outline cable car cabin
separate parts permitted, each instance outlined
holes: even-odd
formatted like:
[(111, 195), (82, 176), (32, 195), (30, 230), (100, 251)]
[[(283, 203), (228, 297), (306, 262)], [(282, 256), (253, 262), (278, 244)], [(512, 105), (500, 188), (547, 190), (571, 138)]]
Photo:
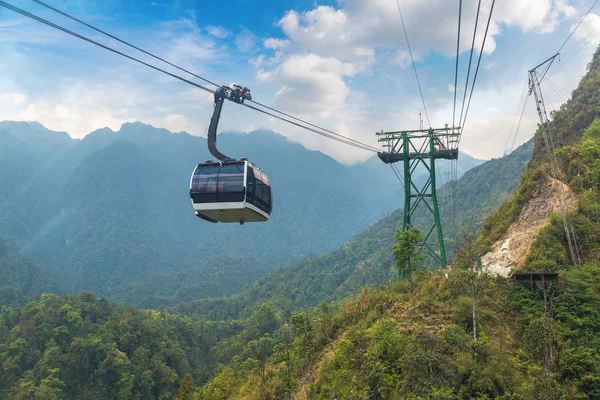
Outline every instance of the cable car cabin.
[(267, 221), (272, 210), (272, 200), (271, 187), (267, 175), (251, 163), (245, 160), (239, 161), (223, 162), (198, 164), (193, 172), (190, 183), (190, 195), (196, 216), (211, 222), (238, 222), (242, 224), (246, 222), (262, 222)]

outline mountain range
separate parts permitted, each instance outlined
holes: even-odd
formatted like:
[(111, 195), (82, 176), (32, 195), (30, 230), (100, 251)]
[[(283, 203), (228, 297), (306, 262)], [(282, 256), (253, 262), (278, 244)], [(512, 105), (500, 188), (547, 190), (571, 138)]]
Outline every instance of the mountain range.
[[(4, 121), (0, 126), (0, 236), (34, 260), (43, 274), (55, 278), (60, 290), (67, 292), (86, 290), (118, 300), (137, 302), (150, 295), (171, 295), (179, 283), (194, 281), (197, 285), (187, 288), (186, 299), (231, 295), (272, 271), (288, 263), (321, 255), (338, 247), (360, 231), (396, 209), (402, 202), (402, 191), (392, 171), (374, 156), (364, 163), (346, 166), (317, 151), (312, 151), (273, 132), (261, 130), (248, 133), (225, 133), (219, 135), (219, 147), (228, 154), (246, 156), (268, 173), (274, 189), (274, 209), (269, 223), (240, 225), (209, 224), (194, 217), (188, 194), (190, 174), (195, 164), (209, 158), (205, 139), (184, 133), (174, 133), (140, 123), (126, 123), (117, 133), (107, 128), (95, 131), (80, 139), (73, 139), (67, 133), (48, 130), (38, 123)], [(459, 164), (459, 175), (483, 162), (462, 153)]]

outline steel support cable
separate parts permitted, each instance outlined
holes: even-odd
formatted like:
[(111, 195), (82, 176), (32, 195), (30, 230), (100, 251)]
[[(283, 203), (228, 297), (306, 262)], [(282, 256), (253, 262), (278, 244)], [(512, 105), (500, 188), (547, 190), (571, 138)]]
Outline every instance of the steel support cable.
[[(575, 32), (579, 27), (581, 24), (589, 14), (594, 7), (595, 7), (599, 0), (596, 0), (591, 6), (586, 13), (580, 20), (573, 30), (571, 32), (567, 38), (560, 47), (557, 52), (557, 54), (560, 53), (560, 52), (571, 38)], [(579, 50), (578, 50), (568, 58), (568, 59), (564, 64), (570, 60), (575, 54), (579, 52)], [(550, 76), (554, 74), (558, 68), (557, 67), (550, 75)]]
[(568, 100), (565, 95), (556, 89), (553, 85), (548, 82), (546, 82), (546, 86), (553, 92), (558, 96), (558, 102), (564, 103), (567, 99)]
[(34, 2), (39, 4), (55, 12), (60, 14), (85, 26), (102, 34), (139, 51), (147, 55), (165, 63), (173, 67), (189, 74), (193, 76), (217, 87), (221, 86), (209, 80), (190, 71), (172, 63), (165, 59), (155, 55), (143, 49), (117, 37), (105, 31), (95, 27), (69, 14), (47, 4), (39, 0), (33, 0)]
[[(66, 28), (60, 26), (26, 11), (0, 0), (0, 6), (32, 19), (97, 46), (141, 64), (179, 80), (210, 93), (214, 93), (216, 91), (179, 76), (129, 55), (81, 35)], [(244, 106), (299, 127), (306, 129), (310, 131), (348, 145), (364, 150), (375, 152), (381, 151), (376, 148), (351, 139), (347, 139), (338, 134), (339, 137), (327, 134), (292, 121), (286, 119), (249, 105), (243, 104)]]
[[(518, 134), (520, 129), (521, 123), (526, 107), (529, 97), (530, 96), (526, 96), (524, 101), (515, 131), (514, 132), (513, 138), (510, 149), (509, 153), (507, 155), (511, 154), (514, 149), (514, 148)], [(503, 174), (502, 174), (506, 179), (506, 172), (508, 164), (508, 160), (504, 166)], [(511, 131), (512, 133), (512, 129), (511, 127)]]
[(346, 140), (353, 142), (362, 146), (366, 146), (379, 152), (381, 150), (369, 145), (351, 138), (347, 138), (340, 134), (324, 128), (320, 127), (309, 122), (293, 116), (284, 112), (275, 109), (266, 105), (250, 99), (250, 102), (285, 116), (293, 119), (302, 123), (313, 127), (334, 135), (341, 137)]
[[(519, 116), (519, 110), (521, 110), (522, 106), (523, 103), (528, 95), (527, 96), (528, 83), (526, 80), (525, 83), (520, 99), (516, 108), (514, 116), (509, 133), (507, 136), (504, 148), (504, 150), (508, 149), (508, 146), (514, 130), (515, 126), (516, 123)], [(512, 149), (509, 151), (512, 152)]]
[(399, 174), (396, 169), (395, 170), (394, 164), (388, 164), (397, 178), (401, 185), (403, 189), (405, 188), (404, 183), (401, 178)]
[[(216, 83), (177, 65), (165, 59), (147, 51), (107, 32), (83, 21), (65, 12), (47, 4), (39, 0), (32, 0), (35, 2), (55, 12), (79, 23), (104, 35), (130, 47), (171, 66), (177, 69), (217, 87), (221, 86)], [(360, 145), (365, 145), (365, 144), (350, 138), (345, 138), (344, 136), (332, 131), (318, 126), (309, 122), (293, 116), (287, 113), (278, 110), (261, 103), (253, 100), (249, 100), (250, 102), (293, 119), (302, 123), (324, 131), (336, 136), (339, 136), (349, 141), (354, 142)], [(376, 147), (369, 146), (373, 149)]]
[[(574, 103), (578, 104), (584, 108), (588, 108), (590, 107), (579, 100), (579, 99), (572, 96), (572, 93), (570, 93), (555, 82), (551, 80), (547, 77), (545, 82), (546, 84), (550, 83), (553, 87), (553, 90), (558, 94), (562, 92), (561, 96), (561, 100), (565, 100), (564, 104), (569, 103)], [(549, 84), (548, 87), (552, 88)]]
[(400, 16), (407, 45), (413, 68), (417, 83), (419, 91), (423, 105), (425, 114), (430, 128), (432, 126), (429, 118), (427, 109), (422, 90), (415, 63), (407, 32), (406, 27), (401, 9), (399, 0), (396, 0), (397, 5)]
[(549, 73), (549, 77), (554, 75), (558, 70), (560, 68), (566, 64), (572, 59), (582, 50), (593, 40), (600, 34), (596, 33), (591, 35), (583, 42), (581, 46), (574, 51), (570, 53), (564, 62), (560, 62), (560, 59), (559, 61), (559, 65), (553, 71)]
[(95, 45), (109, 51), (122, 56), (170, 76), (174, 78), (206, 91), (210, 93), (214, 93), (214, 90), (210, 89), (191, 81), (171, 73), (167, 71), (131, 56), (95, 41), (68, 29), (55, 24), (51, 22), (12, 5), (1, 0), (0, 1), (0, 5), (6, 8), (22, 15), (30, 18), (49, 26)]
[(546, 83), (551, 85), (555, 87), (556, 89), (560, 90), (563, 94), (563, 96), (567, 98), (567, 100), (571, 97), (571, 93), (570, 93), (555, 82), (549, 78), (546, 78)]
[[(476, 18), (474, 28), (472, 43), (471, 47), (468, 67), (467, 71), (467, 75), (463, 97), (459, 122), (462, 121), (466, 102), (466, 96), (468, 89), (469, 82), (472, 62), (474, 50), (474, 45), (475, 43), (479, 17), (481, 4), (481, 0), (479, 0), (476, 14)], [(462, 127), (461, 130), (462, 133)]]
[(339, 142), (345, 144), (364, 150), (373, 152), (377, 153), (382, 150), (364, 144), (360, 144), (344, 140), (343, 137), (339, 137), (328, 134), (309, 127), (305, 126), (293, 121), (288, 120), (284, 118), (274, 114), (250, 105), (243, 102), (241, 105), (259, 112), (264, 114), (291, 124), (305, 129), (323, 136)]
[[(492, 17), (495, 4), (495, 0), (493, 0), (492, 3), (487, 23), (483, 39), (482, 45), (477, 64), (470, 93), (468, 102), (466, 110), (464, 115), (464, 119), (462, 121), (458, 121), (461, 127), (461, 133), (464, 132), (464, 126), (465, 126), (473, 94), (477, 79), (478, 73), (480, 67), (482, 56), (484, 52), (485, 45)], [(462, 133), (459, 139), (459, 144), (462, 137)]]
[(458, 29), (457, 39), (456, 54), (455, 76), (454, 85), (454, 94), (453, 115), (452, 128), (454, 129), (455, 125), (456, 103), (457, 95), (456, 97), (457, 91), (458, 76), (459, 64), (460, 40), (461, 27), (462, 7), (462, 0), (460, 0), (459, 3)]
[(591, 7), (588, 10), (585, 15), (581, 18), (579, 22), (570, 34), (565, 41), (558, 50), (557, 53), (561, 53), (560, 52), (576, 31), (584, 20), (589, 14), (594, 7), (595, 7), (599, 0), (595, 0)]

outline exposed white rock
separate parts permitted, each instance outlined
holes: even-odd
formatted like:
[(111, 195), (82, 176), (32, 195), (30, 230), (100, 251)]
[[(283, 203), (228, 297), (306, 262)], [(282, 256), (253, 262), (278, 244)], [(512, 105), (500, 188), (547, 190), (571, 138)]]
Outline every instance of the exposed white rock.
[[(527, 255), (531, 252), (531, 247), (540, 230), (549, 223), (549, 217), (552, 212), (561, 213), (564, 206), (569, 212), (577, 208), (577, 198), (575, 194), (567, 185), (560, 181), (548, 178), (533, 191), (531, 199), (525, 204), (517, 221), (511, 224), (505, 235), (492, 246), (492, 250), (481, 258), (483, 271), (501, 276), (508, 277), (512, 270), (518, 270), (524, 265)], [(561, 206), (561, 198), (565, 199)]]

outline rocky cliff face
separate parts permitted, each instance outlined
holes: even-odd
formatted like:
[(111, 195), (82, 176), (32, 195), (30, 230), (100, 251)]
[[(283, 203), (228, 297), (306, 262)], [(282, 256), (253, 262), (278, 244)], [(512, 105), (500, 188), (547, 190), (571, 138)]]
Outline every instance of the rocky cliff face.
[(524, 264), (534, 242), (540, 230), (548, 224), (552, 213), (564, 213), (565, 209), (570, 212), (577, 209), (577, 196), (567, 184), (547, 176), (532, 193), (531, 199), (524, 206), (517, 221), (510, 225), (508, 230), (501, 239), (494, 243), (492, 250), (482, 257), (482, 264), (483, 270), (493, 274), (509, 277), (511, 270), (519, 270)]

